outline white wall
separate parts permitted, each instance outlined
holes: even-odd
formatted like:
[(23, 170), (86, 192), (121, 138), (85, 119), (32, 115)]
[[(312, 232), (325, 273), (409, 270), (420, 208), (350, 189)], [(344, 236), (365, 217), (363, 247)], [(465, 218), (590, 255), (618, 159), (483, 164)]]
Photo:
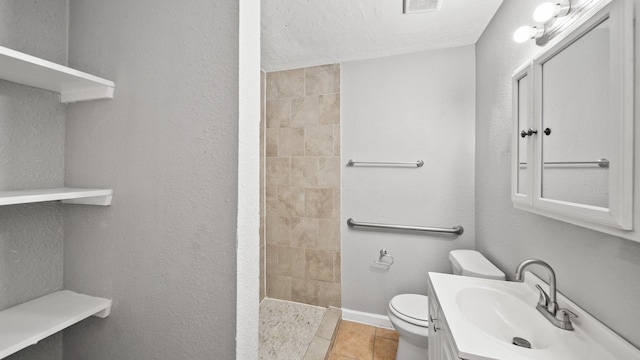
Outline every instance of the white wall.
[[(640, 301), (640, 244), (514, 209), (510, 199), (510, 174), (512, 114), (511, 109), (511, 73), (540, 49), (533, 42), (518, 45), (511, 40), (514, 30), (522, 25), (531, 23), (531, 14), (543, 0), (522, 0), (518, 1), (505, 1), (477, 43), (476, 182), (476, 247), (508, 274), (512, 274), (520, 261), (529, 258), (540, 258), (553, 266), (557, 275), (559, 291), (634, 344), (640, 347)], [(640, 185), (640, 153), (636, 152), (636, 190)], [(636, 28), (636, 63), (640, 58), (640, 29)], [(640, 99), (640, 75), (636, 72), (636, 105)], [(640, 0), (634, 0), (636, 18), (640, 18)], [(640, 132), (636, 130), (636, 139), (640, 139)]]
[[(60, 103), (58, 94), (5, 81), (0, 81), (0, 190), (51, 188), (64, 186), (65, 105)], [(52, 202), (46, 203), (5, 206), (0, 207), (0, 303), (0, 310), (22, 303), (61, 289), (63, 285), (63, 221), (62, 205)], [(61, 64), (67, 64), (67, 0), (40, 1), (36, 0), (0, 0), (0, 45)], [(52, 360), (62, 359), (62, 336), (57, 334), (12, 356), (7, 359)]]
[(256, 299), (260, 289), (260, 238), (259, 234), (260, 224), (260, 188), (262, 179), (260, 175), (260, 130), (262, 102), (261, 97), (261, 81), (264, 73), (260, 70), (260, 0), (239, 0), (239, 85), (238, 118), (238, 201), (237, 224), (237, 294), (236, 317), (236, 359), (254, 359), (258, 357), (259, 305)]
[[(64, 332), (64, 356), (69, 359), (234, 359), (236, 354), (237, 258), (239, 71), (239, 6), (237, 1), (192, 0), (187, 3), (165, 0), (70, 0), (69, 60), (70, 66), (115, 80), (116, 87), (114, 100), (75, 104), (68, 107), (67, 118), (65, 182), (69, 185), (114, 187), (113, 205), (106, 208), (82, 206), (64, 208), (65, 242), (64, 285), (68, 289), (115, 299), (111, 315), (106, 319), (89, 319)], [(256, 160), (251, 148), (244, 147), (245, 155)], [(253, 282), (252, 302), (257, 296), (257, 282)], [(244, 272), (251, 273), (253, 268), (247, 265)], [(256, 223), (253, 218), (242, 226)], [(258, 240), (246, 239), (257, 246)]]
[[(397, 293), (426, 293), (427, 271), (451, 272), (448, 254), (451, 249), (474, 248), (474, 168), (475, 52), (474, 46), (342, 63), (342, 158), (345, 164), (350, 158), (359, 161), (426, 161), (423, 168), (372, 168), (343, 166), (342, 219), (342, 278), (343, 308), (375, 314), (386, 314), (388, 301)], [(462, 236), (417, 233), (352, 230), (347, 227), (346, 220), (351, 217), (358, 221), (448, 227), (461, 224), (466, 230)], [(381, 248), (386, 248), (395, 259), (394, 265), (386, 272), (372, 266)]]

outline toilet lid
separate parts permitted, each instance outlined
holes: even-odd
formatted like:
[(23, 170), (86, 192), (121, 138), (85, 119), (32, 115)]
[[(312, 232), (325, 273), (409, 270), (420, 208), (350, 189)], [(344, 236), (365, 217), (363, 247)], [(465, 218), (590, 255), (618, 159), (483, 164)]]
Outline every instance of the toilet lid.
[(390, 302), (391, 308), (396, 315), (406, 321), (419, 326), (428, 327), (428, 297), (423, 295), (413, 294), (403, 294), (395, 296)]

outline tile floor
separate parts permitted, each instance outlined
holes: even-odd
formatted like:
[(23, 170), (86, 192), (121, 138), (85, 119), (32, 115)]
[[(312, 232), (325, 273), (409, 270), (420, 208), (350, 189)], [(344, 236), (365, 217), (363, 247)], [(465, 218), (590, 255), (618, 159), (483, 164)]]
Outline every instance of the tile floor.
[(398, 343), (398, 333), (393, 330), (343, 320), (340, 325), (338, 332), (327, 360), (395, 360)]

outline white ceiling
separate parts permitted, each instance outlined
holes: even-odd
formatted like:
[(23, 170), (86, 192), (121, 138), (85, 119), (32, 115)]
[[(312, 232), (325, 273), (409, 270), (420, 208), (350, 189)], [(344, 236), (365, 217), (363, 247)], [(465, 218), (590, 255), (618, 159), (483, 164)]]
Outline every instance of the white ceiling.
[(406, 53), (475, 44), (481, 34), (501, 4), (503, 0), (442, 0), (441, 10), (435, 12), (406, 15), (402, 14), (403, 0), (262, 0), (262, 17), (261, 21), (262, 35), (262, 67), (266, 72), (315, 65), (380, 57)]

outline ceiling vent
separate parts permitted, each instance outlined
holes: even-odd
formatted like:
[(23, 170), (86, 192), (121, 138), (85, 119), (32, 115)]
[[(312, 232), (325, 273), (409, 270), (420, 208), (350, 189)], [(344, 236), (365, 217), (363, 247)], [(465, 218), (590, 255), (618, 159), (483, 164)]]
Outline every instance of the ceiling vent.
[(403, 6), (403, 14), (410, 14), (430, 12), (439, 10), (441, 6), (442, 0), (403, 0), (404, 5)]

